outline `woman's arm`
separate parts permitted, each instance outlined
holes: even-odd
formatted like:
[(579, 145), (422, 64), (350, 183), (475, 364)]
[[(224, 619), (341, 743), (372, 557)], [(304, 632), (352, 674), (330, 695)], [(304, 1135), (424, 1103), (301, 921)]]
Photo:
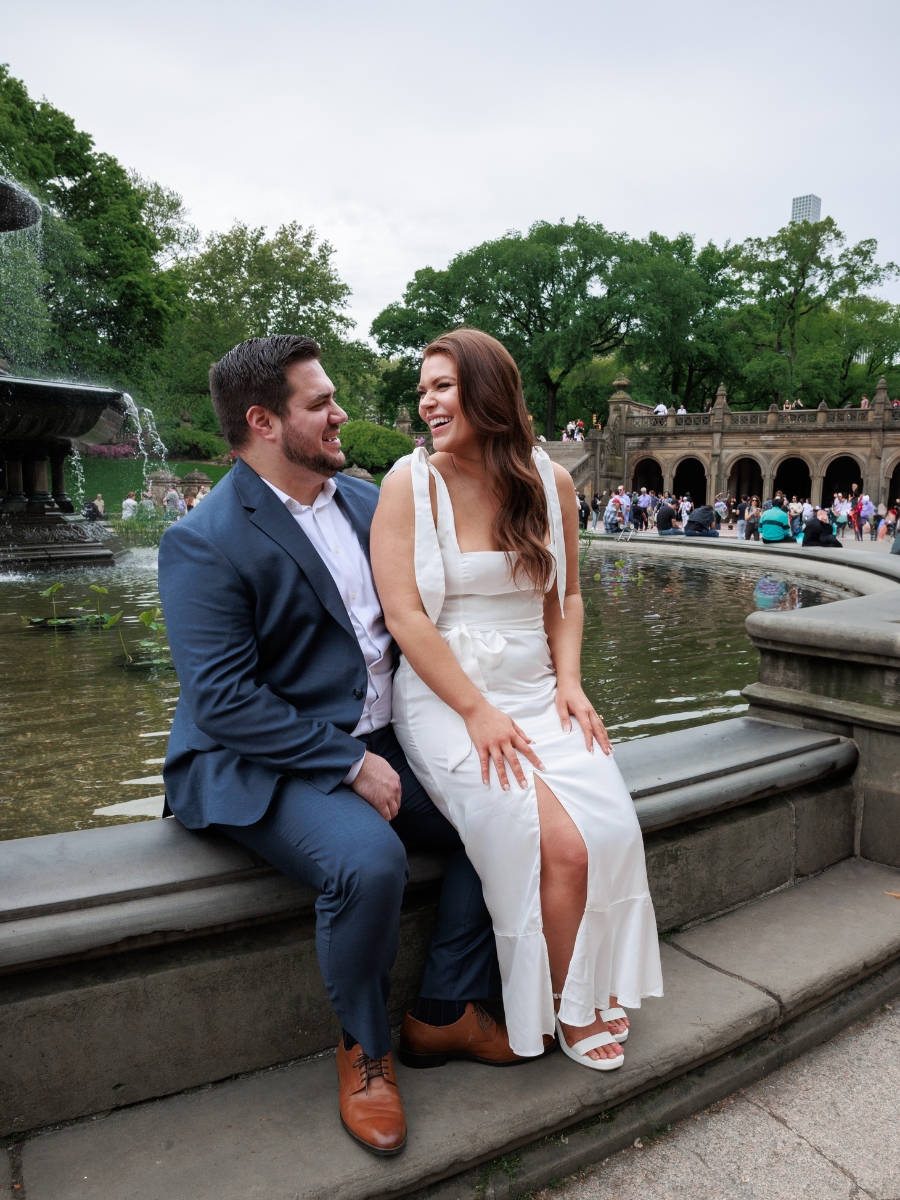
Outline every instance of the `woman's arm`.
[[(462, 717), (480, 761), (483, 783), (488, 786), (491, 761), (494, 765), (502, 787), (508, 791), (507, 762), (521, 787), (528, 787), (517, 754), (522, 754), (539, 770), (544, 768), (530, 746), (531, 741), (511, 718), (489, 703), (466, 675), (432, 621), (424, 610), (415, 580), (415, 511), (410, 468), (404, 467), (383, 482), (378, 507), (372, 524), (370, 544), (372, 568), (387, 627), (418, 676), (435, 694)], [(572, 508), (571, 517), (577, 528), (577, 515)]]
[(544, 603), (544, 624), (558, 681), (556, 703), (563, 729), (569, 732), (572, 727), (571, 717), (575, 717), (582, 731), (588, 750), (592, 752), (595, 737), (605, 754), (610, 754), (611, 747), (603, 722), (584, 693), (581, 683), (581, 651), (584, 611), (579, 582), (579, 531), (577, 515), (573, 510), (570, 497), (575, 492), (571, 477), (563, 467), (554, 463), (554, 472), (561, 505), (565, 545), (566, 571), (565, 617), (561, 614), (557, 587), (553, 586), (547, 594)]

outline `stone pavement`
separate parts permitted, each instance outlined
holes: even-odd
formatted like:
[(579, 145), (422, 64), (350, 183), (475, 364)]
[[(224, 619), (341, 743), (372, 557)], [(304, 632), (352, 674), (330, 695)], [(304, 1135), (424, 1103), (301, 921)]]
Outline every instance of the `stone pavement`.
[(835, 1200), (854, 1197), (893, 1200), (900, 1198), (900, 1003), (883, 1005), (880, 1011), (770, 1076), (676, 1125), (656, 1139), (638, 1139), (642, 1144), (618, 1153), (572, 1182), (536, 1193), (533, 1200), (779, 1200)]

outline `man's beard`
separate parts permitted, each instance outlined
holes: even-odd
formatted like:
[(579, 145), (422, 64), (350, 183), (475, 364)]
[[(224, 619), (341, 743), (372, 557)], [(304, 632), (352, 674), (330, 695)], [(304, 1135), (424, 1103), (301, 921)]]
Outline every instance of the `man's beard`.
[(291, 463), (305, 468), (313, 473), (329, 478), (340, 471), (345, 461), (345, 457), (341, 451), (339, 458), (328, 454), (321, 448), (321, 444), (298, 432), (288, 422), (282, 422), (281, 451)]

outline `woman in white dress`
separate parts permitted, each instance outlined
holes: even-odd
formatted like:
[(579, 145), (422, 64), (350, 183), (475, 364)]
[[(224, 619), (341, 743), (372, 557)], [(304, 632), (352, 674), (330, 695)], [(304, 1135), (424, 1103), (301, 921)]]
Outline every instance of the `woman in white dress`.
[(539, 1056), (555, 1029), (565, 1053), (585, 1066), (606, 1071), (622, 1065), (629, 1021), (620, 1006), (639, 1007), (642, 997), (663, 994), (658, 944), (638, 821), (603, 725), (581, 688), (580, 663), (583, 611), (578, 582), (578, 511), (571, 477), (534, 444), (516, 365), (500, 343), (477, 330), (457, 330), (426, 348), (419, 387), (421, 414), (433, 431), (434, 455), (419, 447), (386, 477), (371, 534), (372, 564), (388, 627), (404, 653), (394, 681), (393, 724), (408, 761), (435, 804), (456, 827), (480, 876), (494, 925), (510, 1046), (519, 1056)]

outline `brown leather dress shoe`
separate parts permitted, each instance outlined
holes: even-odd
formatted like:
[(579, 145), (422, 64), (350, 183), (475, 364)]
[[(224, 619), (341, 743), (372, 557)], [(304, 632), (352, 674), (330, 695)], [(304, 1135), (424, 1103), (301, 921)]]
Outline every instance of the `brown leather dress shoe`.
[(451, 1059), (471, 1061), (494, 1066), (509, 1066), (531, 1061), (515, 1054), (510, 1047), (506, 1028), (496, 1022), (480, 1004), (469, 1002), (463, 1016), (453, 1024), (442, 1026), (432, 1026), (417, 1020), (408, 1011), (401, 1026), (399, 1057), (404, 1066), (415, 1068), (428, 1068), (441, 1066)]
[(392, 1053), (376, 1060), (366, 1056), (358, 1043), (348, 1052), (342, 1040), (337, 1049), (337, 1065), (339, 1080), (339, 1099), (342, 1124), (350, 1136), (359, 1144), (376, 1155), (387, 1156), (398, 1154), (405, 1146), (407, 1138), (406, 1118), (395, 1074)]

